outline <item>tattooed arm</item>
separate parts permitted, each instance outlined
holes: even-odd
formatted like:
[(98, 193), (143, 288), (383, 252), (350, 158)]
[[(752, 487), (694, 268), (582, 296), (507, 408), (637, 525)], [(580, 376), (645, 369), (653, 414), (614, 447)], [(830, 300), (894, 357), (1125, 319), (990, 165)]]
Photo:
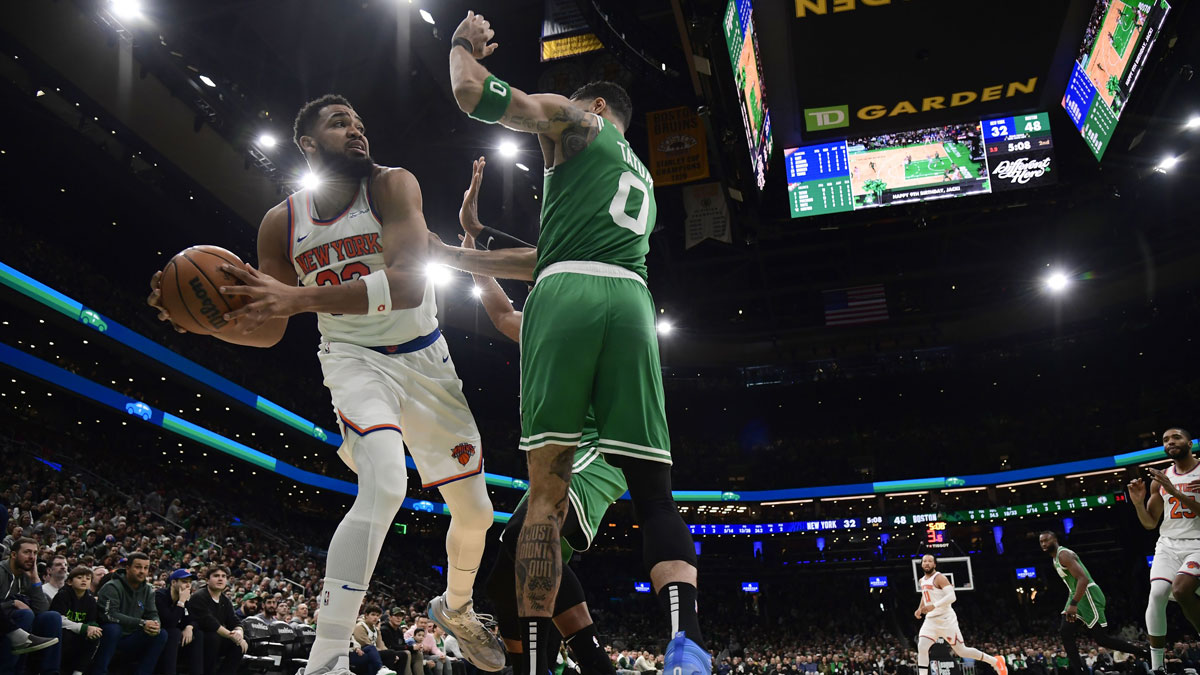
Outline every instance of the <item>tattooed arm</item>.
[[(499, 121), (503, 126), (516, 131), (538, 134), (547, 167), (571, 158), (586, 148), (599, 132), (598, 117), (579, 107), (569, 99), (557, 94), (529, 94), (510, 85), (511, 99), (504, 115)], [(494, 34), (488, 22), (480, 15), (469, 13), (456, 30), (453, 39), (465, 39), (472, 43), (473, 51), (468, 51), (465, 47), (455, 46), (450, 52), (450, 69), (453, 93), (457, 103), (464, 112), (474, 112), (482, 97), (484, 83), (491, 74), (478, 60), (490, 55), (497, 45), (489, 42)]]

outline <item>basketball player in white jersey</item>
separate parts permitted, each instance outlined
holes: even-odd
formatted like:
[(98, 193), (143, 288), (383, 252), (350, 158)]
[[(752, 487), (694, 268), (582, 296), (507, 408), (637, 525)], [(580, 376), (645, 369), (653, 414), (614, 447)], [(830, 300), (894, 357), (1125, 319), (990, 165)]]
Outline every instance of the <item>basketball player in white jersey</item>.
[[(315, 311), (321, 336), (318, 356), (345, 441), (337, 453), (358, 474), (358, 495), (330, 541), (316, 640), (304, 673), (348, 673), (348, 643), (386, 534), (405, 497), (407, 478), (403, 446), (408, 445), (424, 487), (438, 487), (452, 515), (447, 536), (447, 590), (431, 602), (430, 609), (458, 640), (467, 659), (484, 671), (500, 671), (506, 663), (502, 644), (480, 622), (472, 610), (472, 588), (494, 515), (484, 480), (480, 436), (438, 326), (433, 287), (423, 272), (429, 234), (423, 217), (420, 187), (411, 172), (378, 166), (371, 159), (363, 122), (344, 97), (328, 95), (306, 104), (296, 117), (294, 139), (321, 185), (295, 193), (269, 211), (260, 226), (258, 242), (259, 269), (225, 267), (245, 284), (220, 290), (248, 296), (249, 304), (225, 317), (238, 322), (237, 330), (216, 335), (235, 344), (268, 347), (280, 341), (290, 315)], [(149, 303), (159, 309), (156, 274)]]
[(920, 603), (913, 616), (924, 619), (918, 637), (918, 675), (929, 675), (930, 647), (940, 638), (944, 639), (958, 656), (988, 663), (1000, 675), (1007, 675), (1007, 666), (1003, 656), (991, 656), (977, 649), (965, 646), (956, 615), (951, 605), (956, 599), (954, 587), (944, 575), (937, 571), (936, 560), (933, 555), (927, 554), (922, 558), (921, 564), (924, 575), (920, 581), (921, 593)]
[(1141, 478), (1133, 480), (1127, 488), (1141, 525), (1148, 530), (1158, 527), (1159, 535), (1150, 572), (1151, 587), (1146, 614), (1147, 633), (1151, 648), (1151, 667), (1156, 670), (1163, 668), (1167, 628), (1167, 601), (1175, 599), (1190, 622), (1200, 630), (1200, 599), (1196, 595), (1200, 571), (1200, 463), (1193, 454), (1190, 433), (1179, 427), (1167, 429), (1162, 436), (1164, 451), (1172, 461), (1166, 472), (1151, 468), (1148, 472), (1155, 487), (1148, 500), (1146, 484)]

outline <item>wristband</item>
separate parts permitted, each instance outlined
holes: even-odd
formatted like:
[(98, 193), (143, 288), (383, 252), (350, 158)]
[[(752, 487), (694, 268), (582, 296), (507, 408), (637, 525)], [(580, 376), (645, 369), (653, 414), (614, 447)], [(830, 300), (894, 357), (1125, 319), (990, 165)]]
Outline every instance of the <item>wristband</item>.
[(455, 47), (462, 47), (467, 50), (473, 57), (474, 51), (473, 44), (467, 39), (463, 37), (457, 37), (452, 42), (452, 49)]
[(1071, 600), (1069, 603), (1070, 606), (1075, 607), (1079, 604), (1079, 601), (1075, 600)]
[(31, 584), (32, 589), (33, 588), (39, 588), (43, 586), (43, 582), (35, 582)]
[(498, 122), (504, 115), (511, 101), (512, 94), (511, 87), (506, 83), (490, 74), (483, 84), (480, 101), (472, 112), (468, 113), (471, 118), (491, 124)]
[(392, 302), (386, 270), (380, 269), (361, 278), (366, 285), (368, 296), (368, 315), (382, 314), (390, 312), (392, 308)]

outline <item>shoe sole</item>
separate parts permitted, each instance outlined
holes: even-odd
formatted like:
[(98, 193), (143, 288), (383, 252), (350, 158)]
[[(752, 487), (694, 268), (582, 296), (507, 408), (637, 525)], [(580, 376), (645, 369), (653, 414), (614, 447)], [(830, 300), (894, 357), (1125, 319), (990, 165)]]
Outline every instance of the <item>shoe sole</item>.
[(23, 649), (13, 649), (10, 653), (14, 655), (22, 655), (43, 650), (53, 646), (57, 645), (59, 641), (58, 638), (54, 638), (49, 641)]

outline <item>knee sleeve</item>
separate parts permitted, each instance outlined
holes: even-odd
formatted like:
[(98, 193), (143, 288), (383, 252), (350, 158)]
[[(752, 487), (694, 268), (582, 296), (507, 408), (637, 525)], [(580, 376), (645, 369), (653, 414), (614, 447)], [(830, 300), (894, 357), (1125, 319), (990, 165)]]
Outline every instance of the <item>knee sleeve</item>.
[(643, 560), (647, 570), (652, 569), (658, 562), (678, 560), (686, 562), (694, 567), (697, 563), (693, 541), (686, 525), (680, 515), (671, 494), (670, 466), (661, 463), (641, 460), (619, 461), (615, 464), (622, 468), (634, 506), (635, 518), (643, 532)]
[(929, 650), (932, 643), (930, 640), (918, 637), (918, 665), (922, 668), (928, 669), (929, 661)]
[(584, 591), (580, 582), (571, 568), (564, 562), (562, 566), (562, 573), (553, 611), (555, 616), (575, 606), (585, 602)]
[(1167, 632), (1167, 620), (1166, 615), (1167, 603), (1171, 594), (1171, 582), (1159, 579), (1151, 582), (1151, 584), (1146, 613), (1146, 620), (1147, 634), (1153, 636), (1165, 636)]
[(401, 435), (394, 430), (379, 429), (354, 440), (352, 452), (358, 473), (358, 493), (353, 504), (339, 525), (330, 544), (326, 576), (363, 584), (368, 582), (376, 564), (384, 539), (405, 497), (407, 482), (407, 473)]

